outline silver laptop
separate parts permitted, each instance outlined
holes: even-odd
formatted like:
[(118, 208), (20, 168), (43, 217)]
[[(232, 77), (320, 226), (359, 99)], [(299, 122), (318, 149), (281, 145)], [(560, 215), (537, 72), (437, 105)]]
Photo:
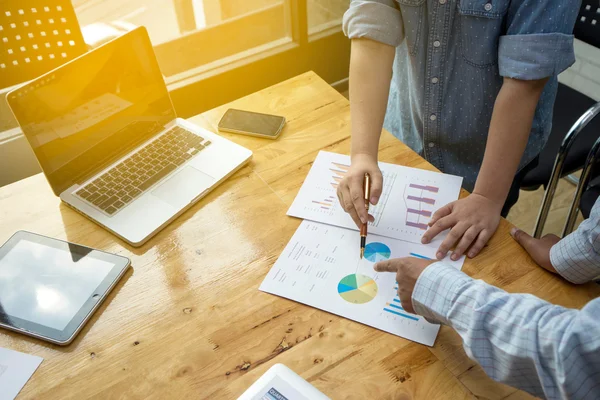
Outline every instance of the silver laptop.
[(8, 102), (35, 154), (54, 192), (62, 201), (134, 246), (140, 246), (166, 225), (248, 161), (252, 155), (251, 151), (177, 117), (145, 28), (138, 28), (8, 93)]

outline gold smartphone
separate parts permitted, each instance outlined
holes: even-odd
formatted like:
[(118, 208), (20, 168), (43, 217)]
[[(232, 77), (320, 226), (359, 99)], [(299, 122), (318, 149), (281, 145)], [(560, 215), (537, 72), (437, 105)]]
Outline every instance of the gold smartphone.
[(235, 109), (228, 109), (221, 119), (218, 125), (219, 131), (235, 133), (271, 139), (276, 139), (280, 134), (285, 124), (285, 118), (281, 116), (251, 112)]

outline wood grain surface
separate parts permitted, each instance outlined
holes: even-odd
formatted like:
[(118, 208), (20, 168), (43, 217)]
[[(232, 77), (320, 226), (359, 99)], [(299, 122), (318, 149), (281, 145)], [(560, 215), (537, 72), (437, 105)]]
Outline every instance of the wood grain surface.
[[(443, 326), (434, 347), (430, 348), (291, 301), (260, 292), (257, 288), (301, 221), (285, 216), (319, 149), (348, 154), (350, 149), (350, 117), (348, 101), (312, 72), (304, 74), (193, 118), (195, 123), (214, 131), (222, 114), (231, 107), (286, 116), (288, 123), (277, 141), (228, 134), (224, 136), (254, 151), (254, 160), (140, 248), (134, 249), (64, 205), (55, 197), (41, 174), (0, 189), (0, 243), (9, 238), (16, 230), (27, 230), (131, 257), (133, 267), (71, 345), (64, 348), (1, 330), (0, 346), (44, 357), (43, 363), (21, 393), (20, 398), (59, 399), (147, 399), (235, 399), (275, 362), (287, 365), (333, 399), (524, 399), (529, 395), (494, 382), (464, 353), (458, 334)], [(527, 292), (564, 306), (580, 307), (600, 293), (596, 284), (575, 287), (538, 268), (508, 234), (510, 226), (505, 220), (480, 256), (466, 262), (463, 270), (469, 275), (512, 292)], [(434, 170), (432, 166), (385, 131), (379, 148), (381, 161)]]

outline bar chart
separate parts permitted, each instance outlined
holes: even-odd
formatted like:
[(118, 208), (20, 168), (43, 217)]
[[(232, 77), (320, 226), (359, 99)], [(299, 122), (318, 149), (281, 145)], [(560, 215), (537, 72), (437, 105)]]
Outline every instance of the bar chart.
[(339, 203), (337, 195), (337, 190), (338, 186), (349, 170), (350, 166), (346, 164), (337, 162), (331, 162), (329, 165), (327, 182), (319, 184), (313, 194), (313, 199), (308, 202), (304, 208), (305, 212), (326, 216), (333, 216), (337, 213), (343, 212), (343, 210)]
[(327, 210), (331, 210), (336, 204), (334, 203), (338, 200), (333, 196), (329, 196), (324, 199), (319, 201), (315, 200), (312, 201), (313, 204), (315, 204), (322, 209)]
[[(375, 218), (370, 224), (368, 232), (420, 244), (421, 237), (427, 229), (429, 220), (439, 208), (458, 198), (462, 178), (455, 176), (386, 163), (378, 163), (383, 179), (382, 191), (377, 204), (370, 204), (369, 213)], [(350, 170), (350, 156), (321, 151), (316, 158), (303, 184), (288, 211), (287, 215), (355, 230), (357, 226), (340, 204), (337, 193), (337, 189)]]
[[(345, 214), (340, 204), (337, 195), (337, 188), (350, 169), (350, 164), (340, 162), (330, 161), (328, 171), (328, 181), (326, 185), (318, 185), (314, 195), (314, 199), (310, 201), (310, 204), (305, 207), (305, 211), (319, 214), (332, 216), (337, 213)], [(374, 217), (374, 221), (369, 223), (370, 226), (378, 227), (389, 199), (390, 193), (395, 184), (396, 176), (396, 172), (388, 172), (382, 168), (383, 184), (382, 191), (378, 203), (370, 206), (369, 213)]]
[(436, 204), (436, 196), (439, 191), (438, 187), (431, 185), (413, 183), (409, 183), (404, 190), (405, 195), (406, 217), (405, 222), (406, 226), (419, 229), (424, 231), (428, 229), (428, 223), (433, 213), (433, 208)]
[[(419, 317), (413, 314), (406, 312), (402, 306), (399, 298), (396, 295), (391, 302), (386, 303), (386, 305), (383, 309), (383, 311), (394, 316), (414, 321), (419, 321), (420, 319)], [(397, 294), (398, 288), (399, 287), (395, 286), (394, 290)]]
[(329, 169), (332, 174), (332, 180), (330, 184), (336, 191), (339, 184), (346, 175), (349, 170), (350, 166), (342, 163), (332, 162)]
[(432, 258), (421, 255), (417, 253), (412, 252), (408, 254), (412, 257), (414, 257), (422, 259), (431, 260)]

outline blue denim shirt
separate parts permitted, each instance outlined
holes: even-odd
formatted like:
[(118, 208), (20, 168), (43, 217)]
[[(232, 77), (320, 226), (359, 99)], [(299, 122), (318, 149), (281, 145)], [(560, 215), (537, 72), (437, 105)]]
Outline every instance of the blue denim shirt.
[(554, 101), (557, 87), (557, 75), (575, 62), (572, 33), (581, 0), (352, 0), (343, 22), (343, 30), (349, 38), (367, 38), (396, 47), (393, 75), (385, 122), (385, 128), (444, 172), (465, 177), (463, 185), (468, 191), (473, 189), (482, 161), (495, 100), (505, 77), (526, 80), (550, 78), (541, 96), (535, 115), (528, 144), (521, 162), (521, 168), (539, 153), (550, 133)]

